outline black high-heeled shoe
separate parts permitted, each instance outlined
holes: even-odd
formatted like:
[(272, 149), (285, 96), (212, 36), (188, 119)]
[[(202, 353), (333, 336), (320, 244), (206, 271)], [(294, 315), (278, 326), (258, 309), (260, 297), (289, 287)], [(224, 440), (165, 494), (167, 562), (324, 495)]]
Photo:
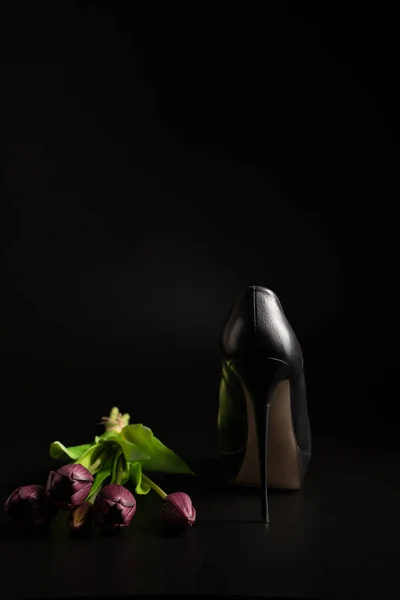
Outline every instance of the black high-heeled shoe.
[(300, 490), (311, 456), (311, 434), (308, 414), (302, 350), (277, 297), (271, 290), (258, 286), (250, 286), (240, 295), (232, 309), (224, 328), (222, 339), (223, 363), (219, 397), (218, 430), (220, 453), (226, 475), (231, 483), (244, 486), (261, 487), (262, 497), (262, 517), (265, 522), (269, 522), (267, 487), (292, 490)]

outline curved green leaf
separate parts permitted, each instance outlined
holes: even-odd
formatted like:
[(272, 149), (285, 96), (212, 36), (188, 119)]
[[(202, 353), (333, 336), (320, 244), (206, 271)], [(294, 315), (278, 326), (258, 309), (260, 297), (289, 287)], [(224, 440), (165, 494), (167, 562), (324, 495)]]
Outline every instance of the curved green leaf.
[(134, 484), (136, 493), (140, 495), (145, 495), (149, 493), (151, 489), (146, 483), (142, 481), (142, 466), (140, 462), (133, 462), (130, 466), (130, 478)]
[(98, 455), (102, 449), (99, 444), (92, 444), (81, 456), (76, 462), (87, 468), (89, 468), (96, 459)]
[(110, 476), (111, 472), (111, 468), (105, 468), (98, 471), (94, 478), (94, 481), (90, 492), (86, 500), (87, 501), (94, 495), (101, 486), (106, 479)]
[(117, 469), (119, 460), (122, 455), (123, 459), (123, 468), (121, 480), (121, 485), (123, 485), (129, 480), (130, 474), (130, 467), (131, 463), (126, 461), (126, 459), (122, 449), (120, 449), (114, 453), (112, 460), (111, 483), (116, 483), (117, 477)]
[(108, 439), (114, 437), (117, 435), (115, 431), (106, 431), (100, 436), (96, 436), (95, 438), (95, 442), (97, 443), (106, 441), (110, 440)]
[(142, 464), (143, 471), (157, 471), (169, 473), (175, 473), (194, 474), (186, 462), (182, 459), (155, 437), (151, 429), (141, 424), (131, 424), (122, 429), (121, 433), (121, 437), (125, 440), (135, 445), (139, 450), (148, 455), (149, 458), (140, 460)]
[(124, 454), (125, 458), (127, 462), (132, 462), (140, 460), (146, 460), (150, 458), (150, 455), (146, 452), (144, 448), (141, 448), (130, 440), (125, 439), (119, 434), (113, 431), (109, 431), (97, 438), (99, 443), (106, 442), (115, 442), (120, 445)]
[(58, 459), (63, 459), (67, 460), (69, 459), (75, 461), (79, 459), (93, 444), (85, 444), (76, 446), (66, 447), (59, 441), (53, 441), (50, 446), (50, 454), (51, 458)]
[(116, 482), (117, 470), (117, 465), (120, 457), (123, 453), (122, 449), (120, 449), (114, 454), (112, 464), (111, 480), (111, 484)]
[(130, 462), (126, 462), (125, 465), (122, 476), (121, 484), (124, 485), (129, 481), (130, 477), (130, 468), (132, 463)]

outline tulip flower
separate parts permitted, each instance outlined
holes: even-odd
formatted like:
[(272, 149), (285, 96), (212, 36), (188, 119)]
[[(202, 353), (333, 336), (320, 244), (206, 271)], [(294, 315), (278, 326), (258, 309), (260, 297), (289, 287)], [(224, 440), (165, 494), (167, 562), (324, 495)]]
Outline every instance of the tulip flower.
[(136, 512), (136, 498), (125, 486), (129, 480), (134, 484), (134, 494), (147, 495), (153, 488), (163, 499), (161, 514), (163, 521), (178, 528), (192, 525), (196, 519), (196, 512), (189, 496), (182, 492), (167, 494), (143, 474), (143, 469), (147, 472), (194, 474), (185, 461), (158, 439), (150, 428), (141, 423), (130, 424), (130, 415), (113, 406), (108, 417), (102, 417), (103, 433), (95, 436), (93, 442), (67, 446), (57, 440), (52, 442), (49, 450), (51, 458), (64, 461), (64, 466), (50, 472), (44, 486), (35, 485), (19, 487), (8, 498), (4, 507), (8, 517), (18, 525), (35, 528), (50, 522), (60, 509), (67, 511), (67, 523), (72, 532), (83, 531), (92, 520), (104, 531), (116, 531), (130, 524)]
[(49, 523), (56, 515), (58, 511), (57, 507), (48, 500), (44, 486), (36, 485), (28, 485), (17, 488), (9, 497), (6, 501), (4, 507), (7, 514), (12, 521), (19, 526), (30, 528), (37, 528)]
[(103, 530), (110, 531), (125, 527), (129, 525), (136, 511), (136, 500), (132, 493), (126, 488), (119, 484), (110, 484), (103, 487), (97, 496), (93, 506), (93, 515), (96, 525)]
[(74, 506), (82, 504), (90, 492), (94, 479), (92, 474), (85, 466), (78, 464), (68, 464), (55, 471), (51, 471), (48, 477), (46, 485), (46, 492), (53, 503), (61, 509), (70, 509)]
[(88, 501), (84, 501), (81, 505), (73, 507), (70, 511), (69, 515), (68, 524), (70, 529), (75, 532), (83, 530), (89, 523), (91, 519), (92, 515), (93, 504)]
[(196, 511), (192, 503), (192, 501), (189, 495), (183, 492), (176, 492), (168, 495), (164, 498), (161, 510), (163, 521), (168, 525), (179, 527), (184, 527), (187, 525), (192, 526), (196, 519)]
[(183, 492), (176, 492), (169, 494), (167, 494), (148, 477), (142, 473), (142, 480), (159, 495), (163, 500), (161, 511), (161, 516), (164, 523), (168, 526), (178, 529), (183, 529), (187, 526), (192, 526), (196, 520), (196, 511), (189, 495)]
[(84, 530), (89, 525), (92, 520), (93, 514), (93, 505), (97, 496), (101, 489), (101, 487), (110, 474), (110, 469), (108, 465), (104, 468), (99, 470), (94, 477), (94, 481), (89, 494), (82, 504), (72, 507), (69, 514), (68, 523), (69, 527), (72, 532), (76, 532)]

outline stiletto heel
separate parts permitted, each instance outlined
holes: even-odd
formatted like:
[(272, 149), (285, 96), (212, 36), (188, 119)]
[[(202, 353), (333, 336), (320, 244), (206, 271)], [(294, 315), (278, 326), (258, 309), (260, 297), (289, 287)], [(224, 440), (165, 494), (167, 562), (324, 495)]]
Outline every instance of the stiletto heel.
[(261, 500), (261, 512), (262, 518), (265, 523), (269, 523), (269, 517), (268, 494), (267, 487), (268, 483), (268, 469), (267, 464), (268, 442), (269, 420), (269, 414), (270, 404), (259, 406), (257, 410), (255, 407), (255, 413), (256, 427), (258, 439), (259, 461), (261, 491), (262, 495)]
[(246, 399), (251, 402), (254, 416), (254, 430), (256, 434), (258, 445), (259, 474), (262, 497), (261, 512), (263, 521), (269, 524), (268, 495), (267, 489), (268, 479), (268, 443), (270, 407), (278, 383), (288, 379), (290, 374), (290, 366), (281, 360), (265, 357), (260, 357), (256, 355), (232, 361), (231, 366), (241, 382)]
[(307, 409), (303, 359), (300, 345), (284, 314), (283, 310), (275, 294), (266, 288), (251, 286), (240, 296), (232, 309), (224, 329), (222, 339), (223, 363), (219, 397), (218, 430), (220, 453), (227, 479), (236, 485), (261, 487), (262, 501), (262, 520), (269, 523), (268, 488), (300, 490), (311, 456), (311, 435)]

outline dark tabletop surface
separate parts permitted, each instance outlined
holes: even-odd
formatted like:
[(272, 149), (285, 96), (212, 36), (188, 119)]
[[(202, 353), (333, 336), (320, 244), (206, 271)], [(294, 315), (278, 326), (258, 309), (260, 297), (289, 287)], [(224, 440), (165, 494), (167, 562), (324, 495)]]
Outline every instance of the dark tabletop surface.
[[(163, 476), (159, 480), (168, 491), (182, 489), (191, 494), (198, 513), (197, 523), (181, 537), (166, 537), (159, 528), (157, 518), (159, 503), (157, 496), (139, 497), (137, 512), (130, 527), (116, 537), (102, 538), (94, 532), (85, 539), (72, 539), (66, 527), (65, 515), (60, 512), (49, 533), (26, 538), (9, 528), (3, 514), (1, 525), (2, 584), (8, 598), (87, 597), (104, 594), (202, 594), (260, 595), (268, 597), (319, 598), (386, 595), (396, 590), (398, 580), (400, 521), (399, 453), (393, 450), (356, 448), (334, 438), (314, 441), (314, 455), (303, 491), (298, 493), (270, 493), (271, 524), (267, 527), (259, 521), (259, 496), (253, 492), (231, 489), (220, 483), (216, 458), (193, 460), (196, 477)], [(47, 472), (39, 471), (23, 475), (21, 483), (42, 482)], [(2, 503), (15, 484), (2, 487)]]

